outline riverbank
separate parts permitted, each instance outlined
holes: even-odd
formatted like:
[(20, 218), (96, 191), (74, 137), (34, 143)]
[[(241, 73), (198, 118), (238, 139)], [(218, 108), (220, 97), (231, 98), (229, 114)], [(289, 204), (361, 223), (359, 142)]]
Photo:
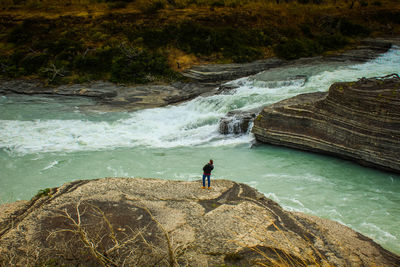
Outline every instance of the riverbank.
[(117, 83), (140, 84), (177, 81), (181, 78), (179, 73), (193, 66), (212, 63), (241, 63), (270, 58), (276, 56), (282, 59), (294, 59), (328, 54), (357, 46), (364, 37), (398, 36), (400, 32), (399, 16), (400, 8), (397, 1), (391, 0), (371, 1), (367, 0), (346, 2), (329, 0), (321, 1), (244, 1), (240, 0), (220, 1), (166, 1), (162, 0), (142, 1), (119, 1), (120, 6), (114, 6), (114, 1), (55, 1), (24, 0), (20, 1), (9, 0), (0, 4), (2, 11), (0, 15), (0, 75), (5, 78), (38, 78), (49, 84), (78, 84), (101, 80)]
[(93, 98), (98, 104), (97, 109), (118, 111), (129, 110), (135, 110), (165, 106), (189, 100), (201, 95), (218, 94), (228, 89), (221, 85), (225, 82), (261, 72), (284, 67), (298, 67), (333, 63), (343, 65), (362, 63), (373, 59), (386, 52), (393, 45), (400, 45), (400, 39), (396, 38), (364, 39), (357, 48), (334, 55), (322, 57), (305, 58), (297, 60), (286, 60), (275, 58), (240, 64), (210, 64), (198, 66), (185, 70), (182, 74), (187, 79), (183, 82), (173, 82), (169, 84), (129, 85), (120, 85), (104, 81), (80, 84), (55, 86), (47, 85), (39, 80), (23, 80), (17, 79), (0, 81), (0, 95), (12, 94), (35, 95), (70, 96)]

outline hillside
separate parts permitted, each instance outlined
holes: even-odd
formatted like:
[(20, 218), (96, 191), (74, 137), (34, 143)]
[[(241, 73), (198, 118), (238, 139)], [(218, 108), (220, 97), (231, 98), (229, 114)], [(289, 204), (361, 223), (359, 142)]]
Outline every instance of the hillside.
[(96, 80), (107, 80), (117, 83), (159, 83), (182, 79), (179, 72), (196, 64), (246, 62), (277, 56), (286, 59), (291, 59), (331, 53), (354, 47), (362, 37), (398, 36), (400, 32), (400, 2), (396, 0), (363, 0), (359, 1), (309, 0), (264, 1), (258, 0), (249, 1), (241, 0), (171, 0), (135, 1), (85, 0), (77, 1), (1, 0), (0, 5), (0, 78), (39, 78), (51, 84), (79, 83)]

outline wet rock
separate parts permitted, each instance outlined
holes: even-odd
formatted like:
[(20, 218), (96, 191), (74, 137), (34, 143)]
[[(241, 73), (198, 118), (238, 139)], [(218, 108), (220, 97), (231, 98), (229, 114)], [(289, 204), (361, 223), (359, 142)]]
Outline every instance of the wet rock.
[(364, 165), (400, 173), (400, 162), (398, 158), (400, 151), (400, 81), (397, 75), (384, 79), (361, 79), (357, 82), (343, 83), (336, 83), (331, 86), (328, 93), (313, 93), (300, 95), (266, 107), (255, 120), (252, 131), (258, 141), (312, 151), (330, 154), (353, 160)]
[(256, 61), (255, 62), (239, 64), (211, 64), (195, 66), (187, 70), (183, 74), (184, 76), (199, 82), (216, 82), (220, 83), (224, 81), (227, 81), (255, 74), (264, 70), (283, 65), (285, 61), (280, 59), (274, 58), (269, 59)]
[(88, 84), (84, 84), (64, 85), (56, 87), (47, 86), (41, 82), (36, 80), (11, 80), (7, 81), (0, 81), (0, 94), (11, 94), (42, 95), (69, 96), (74, 96), (89, 97), (103, 99), (111, 98), (117, 96), (117, 86), (111, 83), (99, 81)]
[(41, 82), (36, 80), (4, 80), (0, 82), (0, 95), (14, 94), (33, 95), (63, 96), (86, 97), (94, 99), (99, 105), (95, 107), (90, 107), (90, 109), (96, 109), (108, 111), (131, 110), (135, 110), (165, 106), (171, 104), (182, 102), (202, 94), (210, 91), (215, 88), (215, 85), (188, 83), (174, 83), (170, 85), (131, 85), (133, 86), (117, 85), (109, 82), (97, 81), (92, 83), (84, 84), (65, 85), (54, 87), (45, 85)]
[(238, 87), (239, 89), (239, 85), (233, 84), (224, 84), (220, 85), (217, 89), (219, 94), (232, 94), (233, 90), (237, 89)]
[(226, 116), (221, 119), (219, 123), (219, 132), (226, 135), (229, 134), (240, 134), (247, 133), (251, 127), (253, 121), (256, 116), (262, 109), (254, 109), (246, 111), (236, 110), (228, 112)]
[(384, 249), (370, 239), (336, 222), (282, 209), (278, 204), (246, 185), (224, 180), (214, 180), (212, 190), (201, 189), (200, 181), (192, 182), (150, 179), (108, 178), (95, 180), (73, 182), (51, 190), (48, 194), (36, 197), (30, 201), (0, 206), (0, 266), (40, 266), (44, 265), (61, 266), (95, 266), (99, 265), (112, 266), (220, 266), (224, 265), (251, 266), (258, 264), (269, 266), (290, 264), (296, 266), (393, 266), (400, 264), (400, 257)]

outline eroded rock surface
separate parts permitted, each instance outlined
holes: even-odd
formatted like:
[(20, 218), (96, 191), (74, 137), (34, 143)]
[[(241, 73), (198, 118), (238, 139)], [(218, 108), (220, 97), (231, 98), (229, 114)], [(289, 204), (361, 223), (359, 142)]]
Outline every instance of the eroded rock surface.
[(336, 83), (331, 86), (328, 93), (313, 93), (300, 95), (266, 107), (255, 120), (253, 129), (256, 139), (262, 142), (318, 152), (326, 153), (354, 160), (362, 164), (396, 172), (400, 172), (400, 80), (397, 75), (389, 79), (361, 79), (357, 82), (343, 83)]
[(214, 180), (212, 190), (201, 189), (200, 182), (190, 182), (150, 179), (105, 178), (105, 179), (72, 182), (51, 190), (49, 194), (26, 201), (0, 206), (0, 265), (21, 266), (61, 265), (68, 266), (97, 266), (101, 264), (109, 266), (250, 266), (261, 263), (270, 266), (285, 264), (292, 266), (394, 266), (400, 265), (400, 257), (384, 249), (368, 238), (336, 222), (302, 214), (284, 211), (278, 204), (246, 185), (224, 180)]
[(158, 107), (181, 102), (195, 97), (211, 90), (216, 86), (205, 84), (183, 83), (176, 82), (170, 85), (131, 85), (133, 86), (117, 85), (109, 82), (97, 81), (92, 83), (84, 84), (65, 85), (54, 87), (44, 85), (42, 82), (35, 80), (13, 80), (9, 81), (0, 81), (0, 95), (14, 94), (33, 95), (65, 96), (93, 98), (97, 103), (97, 109), (101, 109), (114, 111), (123, 110), (137, 110)]

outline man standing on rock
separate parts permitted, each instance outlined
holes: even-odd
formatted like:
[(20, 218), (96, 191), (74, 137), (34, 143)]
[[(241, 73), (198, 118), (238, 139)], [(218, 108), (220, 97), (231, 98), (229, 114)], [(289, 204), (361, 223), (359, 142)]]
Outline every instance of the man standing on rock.
[(208, 189), (212, 188), (211, 187), (210, 185), (210, 181), (211, 171), (212, 171), (214, 167), (213, 165), (213, 161), (214, 160), (210, 159), (209, 163), (206, 164), (203, 168), (203, 184), (202, 189), (205, 189), (205, 179), (207, 176), (208, 182)]

